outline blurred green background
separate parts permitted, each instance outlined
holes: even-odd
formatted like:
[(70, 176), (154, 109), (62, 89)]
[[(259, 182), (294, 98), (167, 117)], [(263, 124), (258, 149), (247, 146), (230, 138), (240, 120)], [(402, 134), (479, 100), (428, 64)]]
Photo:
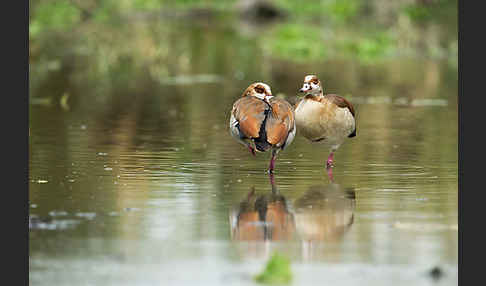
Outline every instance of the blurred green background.
[[(264, 69), (263, 59), (283, 60), (294, 63), (322, 63), (329, 60), (353, 60), (365, 65), (376, 64), (395, 59), (418, 60), (431, 60), (445, 62), (452, 71), (457, 70), (457, 0), (371, 0), (367, 1), (349, 0), (292, 1), (288, 0), (261, 1), (185, 0), (174, 1), (162, 0), (31, 0), (29, 31), (30, 89), (32, 97), (45, 97), (42, 101), (34, 100), (33, 103), (49, 102), (40, 90), (48, 77), (58, 72), (62, 74), (70, 73), (72, 69), (86, 69), (88, 80), (98, 81), (116, 72), (118, 76), (113, 79), (129, 84), (123, 79), (140, 77), (140, 73), (149, 72), (151, 78), (158, 82), (182, 73), (235, 74), (240, 78), (257, 70)], [(58, 92), (50, 96), (58, 103), (64, 92)]]

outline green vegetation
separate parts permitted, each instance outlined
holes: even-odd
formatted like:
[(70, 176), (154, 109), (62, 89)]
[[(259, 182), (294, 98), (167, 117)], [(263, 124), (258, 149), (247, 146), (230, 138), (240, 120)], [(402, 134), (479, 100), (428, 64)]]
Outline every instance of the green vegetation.
[[(426, 1), (422, 4), (419, 2), (408, 4), (403, 6), (400, 12), (405, 14), (413, 21), (418, 23), (435, 22), (439, 22), (445, 24), (451, 25), (451, 28), (455, 26), (457, 30), (457, 0), (436, 0), (434, 1)], [(456, 18), (456, 21), (451, 21), (452, 16)]]
[(267, 263), (264, 271), (255, 277), (255, 280), (260, 283), (269, 284), (282, 284), (291, 282), (292, 278), (290, 263), (289, 259), (286, 257), (275, 252)]
[(265, 35), (264, 49), (272, 56), (288, 60), (302, 62), (313, 60), (321, 61), (331, 58), (354, 58), (364, 63), (369, 63), (392, 56), (396, 48), (396, 43), (394, 38), (389, 31), (381, 31), (364, 33), (357, 35), (349, 35), (343, 34), (334, 36), (328, 31), (323, 31), (315, 26), (306, 26), (299, 24), (289, 23), (280, 25), (274, 30)]
[[(250, 36), (263, 39), (259, 43), (260, 49), (273, 57), (299, 62), (312, 60), (323, 61), (333, 58), (346, 58), (355, 59), (363, 63), (370, 63), (396, 56), (423, 57), (446, 59), (453, 65), (457, 65), (457, 0), (442, 0), (421, 2), (397, 1), (393, 4), (380, 0), (367, 1), (351, 0), (292, 1), (288, 0), (273, 0), (276, 7), (287, 12), (288, 17), (284, 20), (276, 22), (270, 29), (263, 27)], [(240, 25), (237, 15), (238, 9), (237, 1), (210, 0), (141, 0), (127, 1), (105, 0), (92, 1), (66, 0), (40, 0), (31, 2), (30, 31), (30, 40), (34, 47), (37, 42), (47, 39), (54, 33), (67, 33), (76, 30), (80, 38), (85, 37), (80, 31), (87, 25), (96, 25), (98, 31), (104, 31), (103, 27), (115, 24), (119, 28), (124, 25), (131, 26), (131, 22), (150, 21), (159, 21), (153, 25), (165, 25), (169, 22), (177, 22), (197, 25), (190, 13), (175, 13), (203, 7), (211, 11), (212, 27), (224, 26), (238, 30)], [(109, 48), (112, 53), (125, 49), (121, 43)], [(146, 31), (139, 31), (149, 36)], [(167, 45), (164, 41), (158, 44)], [(166, 49), (160, 46), (161, 51)]]
[(404, 13), (413, 20), (417, 22), (421, 22), (431, 18), (431, 8), (427, 6), (415, 5), (409, 5), (404, 8)]
[(346, 39), (340, 44), (347, 55), (348, 54), (350, 56), (355, 55), (364, 62), (371, 62), (374, 60), (390, 55), (393, 50), (393, 40), (389, 33), (381, 32), (382, 33), (377, 33), (367, 37), (355, 39)]
[(327, 56), (326, 50), (327, 48), (323, 41), (319, 28), (313, 26), (307, 27), (297, 24), (282, 24), (274, 31), (268, 33), (268, 40), (265, 41), (264, 46), (268, 51), (268, 52), (285, 59), (292, 59), (302, 61), (313, 59), (321, 59)]
[(332, 22), (332, 21), (343, 22), (350, 20), (357, 16), (362, 5), (362, 1), (356, 0), (323, 0), (319, 1), (307, 0), (298, 1), (284, 0), (276, 0), (275, 2), (280, 7), (288, 12), (297, 18), (303, 19), (314, 18), (322, 18)]
[(42, 31), (47, 30), (51, 30), (68, 29), (72, 27), (80, 21), (81, 11), (66, 0), (61, 0), (59, 1), (49, 1), (44, 4), (38, 5), (35, 12), (35, 16), (30, 20), (29, 28), (29, 32), (30, 36), (36, 36)]

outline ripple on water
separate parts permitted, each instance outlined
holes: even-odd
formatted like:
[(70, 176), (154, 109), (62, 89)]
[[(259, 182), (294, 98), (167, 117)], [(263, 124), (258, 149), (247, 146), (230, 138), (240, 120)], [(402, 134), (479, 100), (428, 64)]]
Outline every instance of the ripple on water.
[(35, 215), (31, 215), (29, 218), (29, 230), (62, 230), (75, 228), (81, 221), (73, 219), (53, 219), (49, 217), (43, 218), (39, 217)]
[(78, 217), (87, 218), (85, 219), (91, 220), (95, 218), (96, 217), (96, 213), (92, 212), (79, 212), (75, 214)]

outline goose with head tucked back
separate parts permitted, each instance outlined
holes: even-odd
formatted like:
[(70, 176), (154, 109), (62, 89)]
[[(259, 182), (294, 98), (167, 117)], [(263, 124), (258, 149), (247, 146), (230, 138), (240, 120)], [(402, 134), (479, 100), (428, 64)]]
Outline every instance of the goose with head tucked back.
[(265, 152), (271, 149), (272, 155), (268, 172), (273, 173), (276, 158), (278, 153), (291, 144), (295, 136), (296, 128), (293, 107), (286, 101), (273, 96), (269, 85), (261, 82), (257, 82), (251, 84), (244, 92), (241, 98), (234, 103), (231, 113), (229, 125), (231, 134), (237, 141), (246, 146), (253, 155), (257, 152)]
[(299, 130), (299, 133), (312, 142), (324, 144), (330, 151), (326, 164), (326, 168), (329, 169), (334, 166), (334, 153), (346, 139), (356, 136), (356, 125), (355, 110), (352, 104), (344, 98), (335, 94), (324, 94), (320, 80), (314, 75), (307, 75), (304, 79), (303, 87), (299, 91), (305, 95), (296, 105), (295, 112), (296, 125)]

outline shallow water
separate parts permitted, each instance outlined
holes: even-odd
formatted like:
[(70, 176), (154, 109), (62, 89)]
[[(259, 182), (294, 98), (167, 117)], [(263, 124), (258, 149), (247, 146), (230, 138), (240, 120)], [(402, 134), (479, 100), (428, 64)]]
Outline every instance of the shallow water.
[[(91, 66), (111, 43), (107, 39), (94, 50), (75, 50), (60, 57), (47, 45), (44, 52), (48, 60), (61, 63), (41, 78), (34, 69), (31, 83), (29, 166), (29, 281), (33, 285), (254, 285), (253, 276), (260, 272), (272, 253), (277, 251), (291, 258), (295, 285), (327, 284), (340, 285), (457, 285), (458, 242), (457, 95), (457, 69), (439, 61), (412, 59), (396, 59), (367, 65), (345, 60), (295, 64), (260, 54), (255, 42), (233, 31), (208, 29), (209, 38), (201, 38), (194, 32), (169, 49), (174, 58), (167, 63), (138, 64), (137, 54), (120, 57), (115, 65), (100, 76), (92, 74)], [(228, 123), (231, 105), (252, 81), (269, 82), (273, 92), (294, 103), (304, 75), (311, 72), (318, 74), (325, 83), (328, 92), (344, 95), (354, 104), (357, 112), (357, 137), (351, 138), (335, 153), (334, 184), (329, 181), (324, 166), (328, 151), (298, 136), (277, 160), (273, 186), (266, 171), (271, 154), (253, 156), (229, 136)], [(218, 48), (210, 43), (230, 39), (240, 48), (230, 55), (227, 47)], [(436, 265), (445, 272), (441, 280), (433, 281), (427, 274)], [(148, 38), (157, 43), (161, 35), (149, 32)], [(167, 73), (156, 71), (167, 67)]]

